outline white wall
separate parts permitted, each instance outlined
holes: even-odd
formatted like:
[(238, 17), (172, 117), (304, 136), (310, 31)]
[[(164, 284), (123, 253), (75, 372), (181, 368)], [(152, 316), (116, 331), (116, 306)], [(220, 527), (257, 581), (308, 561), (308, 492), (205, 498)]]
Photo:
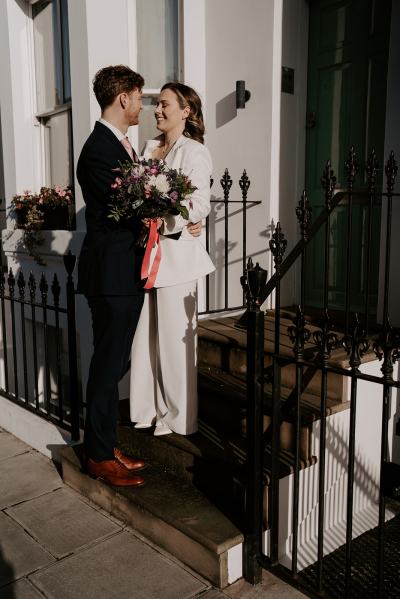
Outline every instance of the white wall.
[[(262, 200), (262, 205), (248, 208), (248, 255), (252, 255), (262, 266), (270, 271), (270, 264), (267, 233), (272, 218), (277, 222), (279, 210), (279, 135), (281, 44), (281, 22), (282, 0), (271, 0), (267, 2), (234, 0), (206, 0), (206, 106), (207, 144), (212, 154), (214, 166), (214, 185), (212, 190), (216, 199), (223, 197), (219, 180), (227, 166), (233, 181), (231, 199), (241, 199), (238, 181), (245, 168), (251, 181), (248, 200)], [(241, 226), (240, 205), (236, 204), (230, 209), (229, 232), (230, 245), (229, 260), (230, 293), (234, 291), (236, 301), (241, 302), (241, 291), (239, 278), (242, 273), (241, 252)], [(224, 290), (221, 274), (223, 255), (223, 224), (220, 218), (222, 210), (217, 210), (214, 245), (217, 249), (217, 268), (216, 296), (222, 298)], [(244, 80), (251, 96), (244, 109), (236, 109), (235, 90), (237, 80)], [(190, 73), (185, 71), (185, 75), (190, 81)]]

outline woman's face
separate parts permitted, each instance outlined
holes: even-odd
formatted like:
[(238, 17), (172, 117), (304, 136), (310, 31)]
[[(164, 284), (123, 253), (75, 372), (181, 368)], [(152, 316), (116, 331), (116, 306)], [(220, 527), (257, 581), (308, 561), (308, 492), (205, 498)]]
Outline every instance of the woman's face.
[(185, 128), (185, 123), (190, 111), (189, 106), (181, 110), (176, 94), (170, 89), (165, 89), (160, 94), (155, 111), (155, 116), (157, 124), (157, 129), (164, 133), (169, 133), (173, 132), (182, 133)]

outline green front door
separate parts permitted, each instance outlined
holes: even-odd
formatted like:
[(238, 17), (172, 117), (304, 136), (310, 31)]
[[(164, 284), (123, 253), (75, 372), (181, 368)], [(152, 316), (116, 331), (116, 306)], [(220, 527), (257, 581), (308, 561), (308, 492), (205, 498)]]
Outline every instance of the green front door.
[[(365, 187), (365, 163), (370, 151), (374, 148), (382, 167), (385, 123), (386, 87), (391, 5), (390, 0), (310, 0), (306, 162), (306, 186), (315, 219), (325, 205), (320, 180), (326, 161), (330, 159), (337, 178), (337, 187), (346, 187), (346, 176), (344, 165), (350, 146), (354, 146), (361, 167), (356, 187)], [(329, 308), (344, 309), (345, 298), (347, 253), (347, 207), (336, 207), (331, 217), (329, 241)], [(368, 206), (355, 197), (351, 238), (351, 309), (362, 311), (365, 302), (364, 295), (366, 278)], [(321, 306), (323, 302), (324, 264), (324, 231), (309, 246), (306, 259), (306, 303), (311, 306)], [(372, 218), (373, 228), (370, 268), (370, 313), (376, 311), (378, 276), (380, 221), (380, 205), (374, 205)]]

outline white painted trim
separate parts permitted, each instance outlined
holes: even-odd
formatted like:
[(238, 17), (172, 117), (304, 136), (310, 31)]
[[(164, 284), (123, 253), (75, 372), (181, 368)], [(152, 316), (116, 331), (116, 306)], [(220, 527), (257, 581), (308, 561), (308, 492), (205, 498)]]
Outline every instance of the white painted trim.
[(228, 583), (231, 584), (243, 576), (243, 544), (241, 543), (233, 547), (228, 550)]
[[(276, 225), (280, 217), (280, 133), (281, 124), (280, 120), (281, 116), (281, 78), (282, 56), (282, 30), (283, 8), (283, 0), (274, 0), (273, 23), (273, 42), (271, 94), (271, 134), (269, 174), (270, 187), (269, 188), (269, 211), (270, 223)], [(273, 291), (262, 307), (271, 309), (275, 304), (275, 293)], [(271, 274), (274, 273), (274, 264), (272, 252), (268, 252), (269, 258), (269, 264), (267, 269)]]
[[(127, 29), (128, 49), (129, 65), (135, 72), (137, 69), (138, 54), (137, 41), (137, 5), (136, 0), (126, 0)], [(139, 143), (139, 131), (137, 126), (129, 128), (129, 136), (131, 143), (135, 149), (138, 149)]]
[(195, 89), (199, 95), (203, 103), (204, 113), (206, 106), (206, 25), (205, 0), (183, 0), (183, 53), (184, 75), (184, 82)]

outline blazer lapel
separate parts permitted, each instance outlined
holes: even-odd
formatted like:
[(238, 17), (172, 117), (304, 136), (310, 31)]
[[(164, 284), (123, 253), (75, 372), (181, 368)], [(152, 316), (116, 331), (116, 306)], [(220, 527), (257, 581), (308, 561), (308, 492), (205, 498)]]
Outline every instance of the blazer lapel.
[(122, 162), (126, 162), (127, 161), (132, 162), (132, 160), (128, 153), (124, 147), (111, 130), (103, 124), (98, 121), (96, 121), (94, 129), (97, 133), (103, 137), (107, 138), (107, 140), (111, 142), (115, 148), (116, 152), (118, 152), (118, 160)]

